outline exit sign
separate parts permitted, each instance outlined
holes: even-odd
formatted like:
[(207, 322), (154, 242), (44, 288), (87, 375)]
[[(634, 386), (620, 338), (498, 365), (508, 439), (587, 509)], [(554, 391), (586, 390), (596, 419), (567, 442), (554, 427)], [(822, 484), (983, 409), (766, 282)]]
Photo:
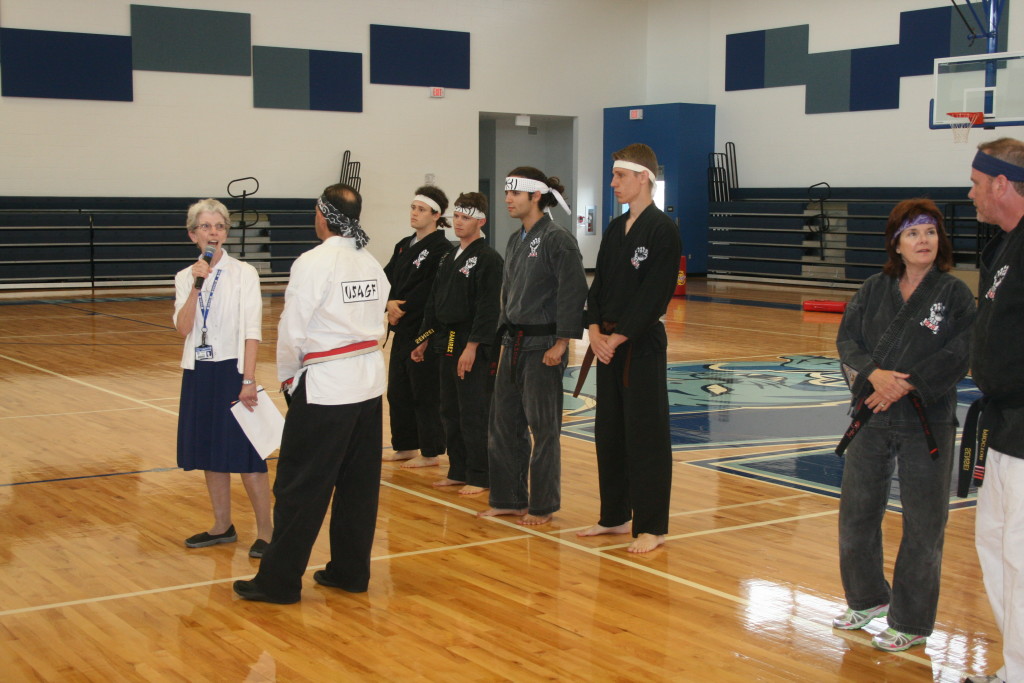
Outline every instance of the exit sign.
[(643, 120), (643, 109), (638, 108), (636, 109), (629, 109), (629, 120)]
[(445, 98), (445, 87), (432, 87), (430, 91), (430, 97), (435, 98)]

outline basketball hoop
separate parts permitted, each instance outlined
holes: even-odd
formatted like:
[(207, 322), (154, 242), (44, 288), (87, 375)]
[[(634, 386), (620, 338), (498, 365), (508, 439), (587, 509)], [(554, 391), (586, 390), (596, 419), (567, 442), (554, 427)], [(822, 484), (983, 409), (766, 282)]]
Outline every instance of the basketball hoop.
[(970, 132), (973, 126), (982, 124), (984, 120), (984, 112), (948, 112), (947, 116), (952, 117), (950, 124), (950, 129), (952, 130), (954, 143), (964, 143), (968, 142)]

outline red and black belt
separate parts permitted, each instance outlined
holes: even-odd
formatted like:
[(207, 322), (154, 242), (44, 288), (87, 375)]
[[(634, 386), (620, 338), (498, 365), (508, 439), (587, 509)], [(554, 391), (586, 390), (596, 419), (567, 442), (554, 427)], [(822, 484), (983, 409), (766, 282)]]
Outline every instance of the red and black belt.
[[(866, 397), (860, 397), (857, 402), (854, 417), (835, 450), (837, 456), (842, 457), (848, 445), (860, 430), (871, 418), (875, 411), (865, 404)], [(918, 417), (925, 435), (929, 453), (934, 461), (939, 455), (937, 443), (927, 418), (923, 403), (919, 395), (915, 392), (911, 392), (906, 397), (912, 404)]]

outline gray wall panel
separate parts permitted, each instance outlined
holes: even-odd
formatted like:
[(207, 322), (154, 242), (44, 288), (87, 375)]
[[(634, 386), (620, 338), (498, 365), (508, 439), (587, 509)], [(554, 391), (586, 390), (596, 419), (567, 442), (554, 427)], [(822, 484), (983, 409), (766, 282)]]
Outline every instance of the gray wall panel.
[(250, 14), (201, 10), (192, 10), (140, 5), (131, 5), (131, 24), (133, 69), (141, 70), (233, 75), (251, 75), (251, 19)]
[(301, 49), (253, 46), (253, 103), (255, 107), (309, 110), (310, 106), (309, 51)]

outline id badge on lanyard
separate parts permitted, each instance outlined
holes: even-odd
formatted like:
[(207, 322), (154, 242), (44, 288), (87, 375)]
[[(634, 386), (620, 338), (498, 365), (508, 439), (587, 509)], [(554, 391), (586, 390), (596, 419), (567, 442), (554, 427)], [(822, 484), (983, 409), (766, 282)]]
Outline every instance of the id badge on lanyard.
[(211, 286), (209, 294), (204, 305), (203, 295), (201, 291), (198, 296), (198, 301), (203, 320), (203, 324), (201, 330), (201, 344), (195, 347), (195, 358), (197, 361), (214, 360), (214, 353), (212, 347), (208, 342), (207, 333), (208, 333), (207, 322), (208, 317), (218, 280), (224, 270), (218, 270)]

